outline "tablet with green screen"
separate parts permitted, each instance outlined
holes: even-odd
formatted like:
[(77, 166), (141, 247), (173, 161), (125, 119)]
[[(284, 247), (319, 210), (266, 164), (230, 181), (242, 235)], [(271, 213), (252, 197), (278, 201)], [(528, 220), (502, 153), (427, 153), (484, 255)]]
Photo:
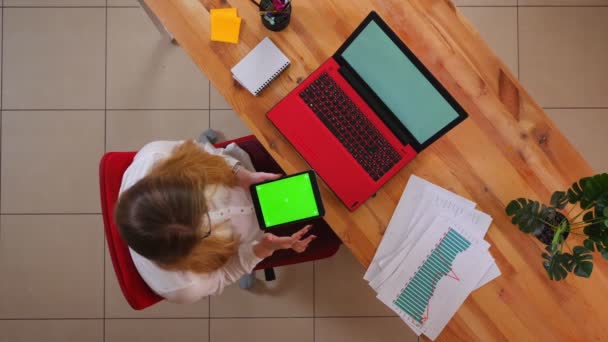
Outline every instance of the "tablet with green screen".
[(288, 176), (275, 180), (252, 185), (251, 192), (254, 206), (259, 224), (262, 229), (268, 229), (291, 223), (303, 221), (324, 216), (324, 211), (314, 171), (308, 171)]

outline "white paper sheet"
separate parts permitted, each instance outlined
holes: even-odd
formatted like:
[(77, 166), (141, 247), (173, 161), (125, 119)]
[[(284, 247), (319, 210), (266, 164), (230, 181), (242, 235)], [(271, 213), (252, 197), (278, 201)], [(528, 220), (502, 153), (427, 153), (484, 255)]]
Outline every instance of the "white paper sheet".
[[(441, 215), (446, 215), (454, 219), (459, 219), (468, 225), (470, 223), (483, 225), (488, 221), (488, 226), (484, 227), (479, 226), (479, 229), (484, 229), (483, 234), (479, 236), (483, 238), (488, 228), (492, 218), (481, 212), (474, 209), (475, 204), (447, 194), (433, 191), (424, 193), (419, 200), (419, 210), (413, 214), (410, 223), (411, 228), (408, 235), (404, 238), (400, 238), (394, 239), (400, 244), (401, 248), (411, 248), (411, 244), (419, 240), (422, 235), (433, 220)], [(380, 267), (384, 267), (391, 260), (387, 257), (377, 259)]]
[[(425, 195), (422, 201), (427, 209), (426, 214), (419, 217), (415, 225), (411, 230), (407, 238), (403, 241), (399, 250), (394, 254), (377, 261), (379, 266), (379, 270), (374, 277), (369, 280), (369, 284), (372, 288), (376, 289), (397, 270), (400, 264), (404, 262), (412, 249), (419, 241), (421, 237), (431, 225), (434, 220), (439, 216), (447, 216), (451, 221), (451, 223), (466, 231), (480, 240), (482, 240), (490, 226), (492, 220), (490, 216), (484, 213), (474, 209), (463, 208), (453, 202), (446, 200), (444, 196), (437, 196), (432, 194)], [(484, 241), (485, 245), (489, 248), (489, 244)]]
[[(397, 313), (417, 334), (423, 333), (431, 339), (435, 339), (491, 266), (493, 259), (487, 254), (487, 243), (466, 231), (460, 228), (453, 226), (447, 218), (439, 217), (431, 224), (433, 228), (426, 231), (408, 256), (408, 262), (400, 264), (393, 277), (378, 288), (378, 298)], [(451, 228), (471, 244), (465, 250), (457, 254), (449, 266), (450, 271), (446, 273), (437, 270), (435, 281), (436, 286), (432, 287), (424, 270), (436, 270), (431, 254), (439, 255), (443, 253), (435, 253), (440, 243)], [(406, 287), (409, 283), (414, 290), (409, 290), (411, 300), (401, 305), (410, 305), (416, 313), (423, 317), (421, 321), (417, 319), (409, 312), (398, 306), (396, 299), (402, 294), (407, 292)], [(448, 265), (449, 259), (445, 255), (440, 259)], [(420, 303), (427, 303), (422, 311), (418, 311)], [(418, 276), (419, 282), (412, 281), (419, 271), (422, 275)], [(443, 254), (449, 248), (445, 246)]]
[[(397, 206), (374, 257), (364, 277), (378, 294), (378, 298), (391, 308), (419, 335), (423, 333), (430, 338), (435, 339), (471, 292), (498, 277), (501, 273), (489, 251), (490, 245), (484, 239), (493, 219), (487, 214), (475, 209), (475, 203), (416, 176), (412, 175)], [(394, 302), (397, 294), (401, 295), (409, 281), (424, 264), (441, 268), (448, 264), (437, 261), (437, 254), (433, 259), (429, 257), (435, 247), (441, 244), (442, 238), (450, 229), (465, 237), (471, 245), (452, 260), (450, 272), (455, 272), (454, 277), (438, 272), (430, 272), (426, 267), (426, 273), (442, 277), (437, 282), (426, 280), (434, 285), (432, 297), (427, 298), (424, 321), (419, 315), (417, 320), (413, 318), (412, 313), (403, 310), (418, 297), (407, 297), (409, 301), (401, 302), (401, 308)], [(429, 293), (428, 286), (419, 293)], [(425, 260), (432, 260), (429, 264), (425, 264)], [(421, 285), (413, 283), (415, 287)]]
[(424, 211), (425, 209), (420, 202), (421, 197), (426, 193), (432, 192), (436, 200), (446, 202), (445, 205), (450, 205), (465, 208), (475, 208), (475, 203), (412, 174), (409, 180), (387, 228), (370, 266), (364, 275), (364, 279), (369, 281), (373, 278), (381, 271), (378, 262), (380, 260), (391, 256), (399, 249), (403, 241), (408, 237), (409, 233), (410, 222), (414, 216), (418, 216), (417, 211)]

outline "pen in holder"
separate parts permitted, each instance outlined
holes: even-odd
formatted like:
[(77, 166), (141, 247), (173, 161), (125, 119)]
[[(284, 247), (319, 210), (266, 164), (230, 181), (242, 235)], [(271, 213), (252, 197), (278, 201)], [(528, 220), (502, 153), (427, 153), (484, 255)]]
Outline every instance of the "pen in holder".
[(287, 27), (290, 21), (291, 13), (291, 0), (261, 0), (259, 4), (259, 9), (262, 23), (267, 29), (274, 31), (280, 31)]

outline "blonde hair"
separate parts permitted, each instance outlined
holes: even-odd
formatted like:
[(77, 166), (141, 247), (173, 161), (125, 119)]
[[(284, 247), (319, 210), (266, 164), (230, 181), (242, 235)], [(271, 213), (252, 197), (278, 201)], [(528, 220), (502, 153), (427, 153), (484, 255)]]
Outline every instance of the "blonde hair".
[[(128, 245), (141, 255), (156, 262), (161, 267), (169, 270), (190, 271), (198, 273), (206, 273), (214, 271), (223, 266), (236, 253), (239, 243), (237, 236), (228, 237), (217, 234), (218, 226), (211, 226), (204, 190), (213, 185), (235, 186), (236, 180), (229, 166), (222, 157), (205, 152), (198, 144), (192, 141), (186, 141), (175, 149), (169, 158), (156, 165), (147, 175), (121, 195), (115, 213), (116, 222)], [(210, 230), (210, 235), (205, 237)]]

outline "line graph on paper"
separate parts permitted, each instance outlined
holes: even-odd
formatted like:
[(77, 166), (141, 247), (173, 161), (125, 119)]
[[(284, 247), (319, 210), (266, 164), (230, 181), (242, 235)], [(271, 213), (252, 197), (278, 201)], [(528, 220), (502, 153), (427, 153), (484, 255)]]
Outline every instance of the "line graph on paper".
[(445, 277), (451, 278), (451, 281), (460, 282), (458, 275), (453, 271), (452, 266), (457, 255), (465, 251), (471, 246), (472, 243), (455, 230), (450, 228), (431, 252), (394, 300), (393, 304), (400, 308), (418, 323), (422, 324), (429, 319), (429, 303), (435, 292), (438, 282)]

